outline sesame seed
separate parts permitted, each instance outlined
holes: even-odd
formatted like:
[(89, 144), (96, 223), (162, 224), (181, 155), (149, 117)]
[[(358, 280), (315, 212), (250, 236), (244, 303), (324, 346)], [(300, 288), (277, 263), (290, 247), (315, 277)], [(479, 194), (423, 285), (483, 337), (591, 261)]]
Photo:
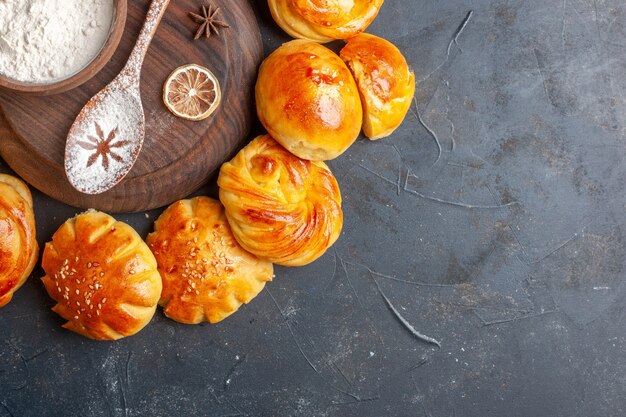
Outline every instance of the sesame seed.
[(86, 300), (86, 304), (89, 305), (91, 304), (91, 301), (90, 300)]
[(75, 258), (75, 262), (76, 262), (80, 259), (79, 258), (77, 255)]
[(100, 314), (100, 311), (98, 310), (97, 309), (96, 313), (99, 317)]
[(132, 269), (128, 272), (132, 275), (136, 274), (134, 273), (136, 272)]
[(79, 319), (79, 316), (74, 316), (74, 319), (77, 320)]
[(60, 294), (62, 292), (61, 288), (57, 286), (57, 289)]
[(102, 300), (102, 304), (105, 304), (107, 300), (107, 298), (103, 298)]
[(97, 262), (93, 262), (93, 266), (95, 267), (99, 267), (101, 265)]
[(92, 268), (92, 265), (94, 265), (90, 262), (87, 263), (87, 267), (88, 269)]
[(80, 307), (81, 305), (79, 301), (76, 301), (76, 305)]

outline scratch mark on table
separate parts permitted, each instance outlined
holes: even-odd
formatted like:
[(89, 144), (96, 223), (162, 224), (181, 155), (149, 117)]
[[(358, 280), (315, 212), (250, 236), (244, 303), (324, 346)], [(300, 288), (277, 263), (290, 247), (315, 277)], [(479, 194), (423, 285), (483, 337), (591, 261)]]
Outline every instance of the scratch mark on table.
[(437, 157), (435, 161), (431, 166), (431, 167), (437, 164), (441, 157), (443, 152), (441, 143), (437, 135), (423, 120), (419, 112), (417, 101), (415, 97), (413, 99), (415, 107), (415, 112), (412, 111), (413, 114), (417, 119), (424, 129), (425, 128), (432, 138), (434, 139), (438, 149), (438, 153)]
[(428, 196), (417, 191), (408, 188), (408, 184), (409, 178), (413, 177), (417, 179), (418, 177), (409, 170), (407, 170), (407, 174), (405, 178), (404, 191), (417, 196), (423, 199), (425, 199), (443, 204), (464, 208), (471, 209), (500, 209), (508, 207), (519, 204), (517, 201), (512, 201), (504, 204), (494, 205), (478, 205), (470, 204), (462, 202), (443, 199), (436, 197)]
[(129, 351), (128, 353), (125, 370), (126, 376), (125, 374), (126, 380), (127, 387), (128, 386), (130, 386), (129, 375), (129, 371), (132, 354), (132, 351)]
[(374, 175), (384, 181), (388, 183), (398, 187), (398, 189), (400, 188), (400, 184), (395, 182), (391, 180), (371, 169), (359, 163), (354, 162), (350, 160), (349, 161), (349, 162), (357, 166)]
[(22, 384), (13, 388), (14, 391), (18, 391), (24, 389), (28, 385), (30, 378), (30, 369), (28, 365), (28, 362), (21, 352), (11, 339), (6, 342), (12, 350), (17, 354), (20, 360), (26, 371), (26, 378)]
[(353, 398), (356, 401), (338, 403), (336, 402), (331, 403), (334, 405), (344, 405), (360, 403), (366, 402), (375, 401), (380, 399), (380, 396), (378, 395), (371, 397), (363, 398), (355, 394), (349, 393), (351, 392), (344, 391), (338, 388), (334, 387), (335, 390)]
[(126, 395), (123, 386), (123, 382), (119, 371), (118, 373), (118, 379), (119, 387), (122, 398), (122, 402), (123, 412), (125, 417), (128, 417), (128, 411)]
[(450, 41), (446, 50), (446, 56), (444, 60), (431, 72), (421, 79), (417, 81), (418, 85), (430, 78), (433, 74), (439, 71), (448, 61), (450, 57), (452, 44), (456, 44), (458, 47), (458, 39), (461, 34), (469, 22), (469, 21), (473, 14), (473, 10), (470, 10), (460, 25), (454, 33)]
[(357, 301), (366, 317), (369, 325), (374, 333), (378, 338), (382, 345), (385, 346), (385, 343), (381, 335), (377, 332), (374, 322), (361, 300), (355, 288), (350, 279), (348, 271), (345, 264), (353, 264), (349, 262), (344, 261), (340, 256), (339, 260), (349, 285), (357, 300)]
[(6, 410), (10, 417), (15, 417), (11, 410), (10, 409), (5, 402), (1, 401), (0, 400), (0, 405)]
[[(225, 397), (227, 404), (237, 412), (234, 414), (230, 414), (220, 415), (220, 417), (239, 417), (247, 415), (243, 412), (236, 406), (232, 403), (228, 397)], [(218, 405), (222, 405), (223, 403), (218, 396), (214, 393), (214, 388), (210, 386), (209, 391), (211, 395), (216, 401)]]
[(342, 369), (338, 366), (336, 362), (331, 362), (334, 367), (347, 383), (348, 385), (348, 386), (352, 387), (353, 385), (352, 381), (346, 376)]
[(407, 368), (406, 373), (412, 372), (414, 370), (426, 364), (430, 361), (430, 357), (427, 357), (423, 358), (416, 364), (412, 366), (408, 369)]
[(504, 319), (489, 321), (485, 320), (478, 312), (476, 309), (471, 310), (482, 323), (483, 327), (499, 324), (514, 322), (535, 318), (551, 314), (558, 312), (558, 309), (548, 310), (526, 315), (518, 316), (508, 319)]
[(532, 263), (539, 263), (546, 259), (550, 257), (565, 247), (574, 240), (579, 237), (579, 235), (583, 234), (585, 230), (591, 223), (590, 223), (585, 226), (578, 232), (574, 233), (571, 237), (566, 240), (561, 244), (541, 258), (537, 260), (533, 261), (530, 262)]
[(542, 79), (542, 83), (544, 91), (545, 94), (548, 101), (552, 106), (557, 107), (555, 103), (554, 103), (548, 88), (546, 78), (540, 62), (538, 54), (538, 49), (533, 47), (533, 51), (536, 61), (537, 68)]
[(399, 321), (412, 335), (418, 339), (428, 343), (433, 344), (440, 348), (441, 348), (441, 343), (437, 340), (429, 336), (424, 335), (418, 331), (405, 319), (395, 307), (390, 300), (384, 293), (378, 282), (372, 274), (372, 278), (380, 294), (386, 303), (388, 307)]
[(537, 264), (542, 262), (555, 254), (564, 248), (576, 239), (583, 234), (587, 227), (588, 227), (593, 223), (587, 223), (581, 230), (576, 232), (570, 237), (560, 244), (555, 248), (543, 256), (537, 259), (531, 260), (513, 229), (510, 224), (506, 224), (506, 226), (510, 231), (518, 246), (522, 255), (523, 256), (516, 255), (517, 259), (521, 262), (526, 265)]
[(233, 376), (238, 369), (240, 365), (244, 363), (247, 359), (247, 358), (246, 354), (241, 358), (237, 357), (237, 359), (233, 366), (230, 369), (227, 375), (225, 376), (223, 385), (223, 389), (224, 391), (228, 390), (230, 384), (231, 384)]
[(299, 351), (304, 358), (308, 364), (317, 374), (322, 374), (315, 366), (305, 353), (300, 344), (290, 324), (287, 316), (282, 310), (275, 298), (268, 287), (267, 291), (281, 315), (284, 321), (287, 325), (289, 331)]
[(48, 352), (49, 351), (47, 348), (43, 350), (37, 353), (36, 353), (30, 357), (26, 359), (26, 362), (29, 362), (44, 354)]
[(447, 50), (447, 54), (449, 57), (452, 44), (455, 44), (460, 47), (458, 43), (458, 39), (459, 37), (465, 29), (473, 15), (473, 10), (470, 10), (467, 14), (465, 18), (457, 29), (453, 36), (453, 37), (449, 43)]

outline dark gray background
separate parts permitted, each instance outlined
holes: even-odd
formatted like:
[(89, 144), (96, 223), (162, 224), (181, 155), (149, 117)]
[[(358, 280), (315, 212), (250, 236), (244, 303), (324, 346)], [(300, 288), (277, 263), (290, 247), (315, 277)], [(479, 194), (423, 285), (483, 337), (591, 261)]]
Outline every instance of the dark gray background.
[[(626, 115), (625, 91), (626, 9), (622, 0), (490, 0), (461, 1), (387, 0), (369, 32), (387, 37), (403, 50), (416, 74), (418, 113), (440, 142), (443, 151), (439, 160), (436, 139), (419, 123), (415, 109), (393, 137), (377, 142), (359, 140), (346, 154), (330, 164), (343, 190), (345, 222), (343, 234), (334, 248), (315, 264), (299, 269), (276, 268), (276, 280), (248, 306), (217, 326), (184, 326), (169, 320), (159, 311), (150, 326), (136, 336), (114, 343), (89, 341), (60, 328), (62, 321), (48, 309), (53, 305), (39, 281), (40, 268), (0, 316), (0, 416), (483, 416), (622, 416), (626, 414), (625, 301)], [(35, 193), (39, 240), (45, 243), (60, 224), (78, 211)], [(267, 53), (287, 39), (269, 17), (265, 1), (254, 1)], [(414, 338), (387, 307), (381, 291), (414, 328), (441, 341), (441, 350)], [(115, 216), (135, 226), (145, 237), (158, 212)], [(455, 43), (450, 44), (471, 9), (473, 14)], [(213, 182), (203, 191), (216, 196)]]

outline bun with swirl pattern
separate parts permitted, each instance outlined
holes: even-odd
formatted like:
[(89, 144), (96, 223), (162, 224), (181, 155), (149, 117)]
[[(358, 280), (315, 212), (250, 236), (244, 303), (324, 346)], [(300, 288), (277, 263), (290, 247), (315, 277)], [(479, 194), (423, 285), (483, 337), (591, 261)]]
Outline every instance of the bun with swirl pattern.
[(277, 24), (292, 37), (311, 40), (324, 43), (337, 39), (346, 39), (361, 33), (370, 25), (377, 15), (382, 5), (385, 0), (269, 0), (270, 11)]
[(371, 139), (379, 139), (389, 136), (403, 121), (412, 103), (415, 90), (415, 80), (414, 73), (410, 70), (406, 60), (398, 48), (387, 40), (368, 34), (361, 34), (348, 40), (346, 46), (341, 50), (340, 55), (352, 72), (359, 88), (362, 99), (364, 114), (363, 130), (366, 136)]
[(63, 327), (89, 338), (100, 340), (115, 340), (135, 334), (148, 324), (155, 312), (162, 288), (162, 284), (155, 258), (148, 247), (133, 228), (104, 213), (89, 210), (65, 222), (54, 234), (51, 242), (47, 243), (43, 255), (42, 266), (46, 274), (42, 279), (48, 294), (58, 303), (51, 309), (67, 321)]
[(10, 175), (0, 174), (0, 307), (7, 305), (11, 300), (15, 292), (23, 285), (30, 275), (36, 263), (39, 254), (35, 226), (32, 197), (28, 187), (24, 182)]
[(343, 222), (340, 191), (336, 180), (326, 163), (301, 159), (292, 154), (275, 141), (270, 135), (259, 136), (237, 154), (234, 159), (222, 166), (218, 180), (220, 199), (225, 207), (226, 215), (234, 235), (243, 248), (260, 257), (283, 266), (300, 266), (308, 264), (320, 257), (339, 237)]
[(327, 48), (315, 42), (296, 40), (284, 44), (270, 55), (261, 65), (256, 86), (256, 96), (257, 112), (260, 120), (272, 137), (291, 152), (301, 158), (311, 160), (325, 160), (334, 159), (350, 147), (357, 138), (361, 130), (362, 120), (362, 106), (357, 85), (349, 69), (339, 56)]
[(273, 267), (271, 263), (260, 259), (242, 249), (235, 239), (227, 222), (222, 204), (218, 201), (205, 197), (197, 197), (191, 199), (178, 201), (167, 208), (155, 223), (155, 231), (148, 236), (147, 242), (155, 255), (163, 281), (163, 290), (160, 302), (164, 309), (164, 313), (170, 318), (181, 323), (196, 324), (206, 321), (216, 323), (236, 312), (242, 304), (247, 304), (261, 292), (267, 282), (273, 279)]

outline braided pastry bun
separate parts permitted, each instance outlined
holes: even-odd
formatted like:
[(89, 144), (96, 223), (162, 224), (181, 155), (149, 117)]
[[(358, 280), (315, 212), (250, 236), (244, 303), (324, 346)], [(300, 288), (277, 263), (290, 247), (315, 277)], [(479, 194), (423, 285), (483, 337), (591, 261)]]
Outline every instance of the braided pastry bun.
[(337, 39), (345, 39), (356, 35), (362, 32), (370, 25), (377, 15), (382, 5), (384, 0), (269, 0), (270, 11), (277, 24), (292, 37), (306, 39), (321, 42), (327, 42)]
[(357, 86), (353, 77), (345, 63), (333, 52), (327, 48), (314, 42), (296, 40), (285, 44), (272, 53), (261, 65), (256, 86), (256, 99), (258, 116), (267, 130), (277, 141), (291, 152), (301, 158), (311, 160), (328, 160), (337, 157), (352, 145), (360, 133), (362, 122), (362, 106)]
[(226, 215), (235, 237), (243, 248), (256, 255), (277, 264), (287, 266), (301, 266), (312, 262), (321, 256), (339, 237), (343, 222), (340, 191), (335, 178), (325, 163), (300, 159), (283, 148), (270, 135), (257, 137), (231, 161), (222, 166), (218, 180), (220, 199), (226, 208)]
[(42, 279), (48, 294), (58, 303), (51, 309), (67, 321), (63, 327), (89, 338), (100, 340), (115, 340), (135, 334), (147, 325), (153, 316), (161, 293), (162, 285), (155, 258), (148, 247), (133, 228), (102, 212), (88, 211), (65, 222), (54, 234), (51, 242), (47, 243), (43, 255), (42, 266), (46, 274)]
[(233, 236), (225, 216), (224, 209), (220, 202), (206, 197), (197, 197), (192, 199), (178, 201), (167, 208), (155, 223), (155, 231), (148, 236), (147, 241), (156, 258), (163, 281), (163, 290), (160, 303), (168, 317), (181, 323), (196, 324), (206, 321), (216, 323), (236, 312), (242, 304), (247, 304), (261, 292), (267, 282), (273, 279), (273, 265), (269, 262), (261, 260), (242, 249)]
[(340, 52), (341, 58), (345, 61), (355, 77), (362, 99), (364, 114), (363, 130), (366, 136), (371, 139), (379, 139), (389, 136), (403, 121), (411, 105), (415, 90), (415, 80), (414, 73), (410, 70), (406, 60), (398, 48), (387, 40), (368, 34), (361, 34), (348, 40), (346, 45)]
[(0, 307), (7, 305), (11, 300), (15, 292), (23, 285), (30, 275), (36, 263), (39, 254), (37, 242), (32, 198), (28, 186), (20, 180), (10, 175), (0, 174)]

